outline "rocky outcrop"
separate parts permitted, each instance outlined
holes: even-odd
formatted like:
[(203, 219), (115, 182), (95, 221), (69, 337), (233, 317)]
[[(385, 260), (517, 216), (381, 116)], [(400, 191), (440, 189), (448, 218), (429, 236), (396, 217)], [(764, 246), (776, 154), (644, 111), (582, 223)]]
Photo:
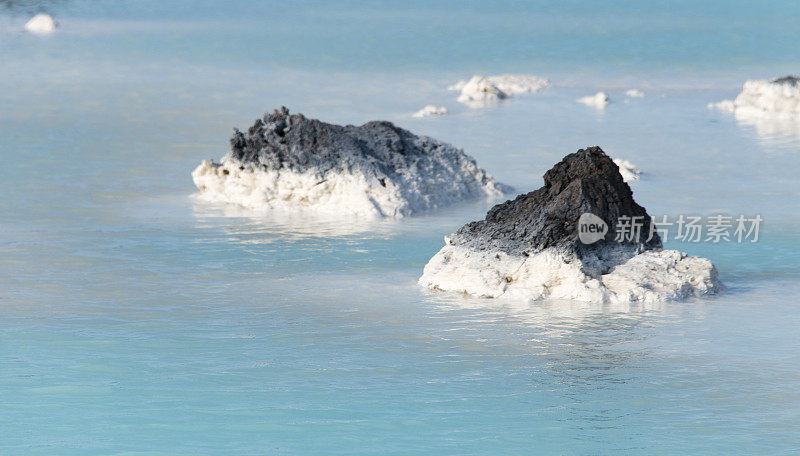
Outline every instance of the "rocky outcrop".
[[(616, 164), (598, 147), (590, 147), (567, 156), (544, 175), (545, 186), (496, 206), (490, 210), (484, 220), (469, 223), (446, 239), (446, 244), (426, 266), (419, 283), (434, 289), (457, 291), (488, 297), (502, 296), (529, 299), (555, 298), (594, 301), (653, 301), (682, 298), (714, 292), (719, 286), (714, 268), (708, 260), (688, 256), (676, 251), (665, 251), (645, 209), (634, 201), (630, 187), (624, 182)], [(579, 234), (587, 219), (597, 220), (596, 237), (588, 241)]]
[(308, 118), (300, 114), (291, 115), (285, 107), (258, 120), (245, 132), (234, 129), (230, 152), (217, 163), (206, 159), (191, 175), (204, 199), (234, 203), (255, 209), (306, 209), (316, 212), (344, 215), (400, 217), (422, 211), (445, 207), (463, 200), (498, 197), (511, 188), (498, 183), (460, 149), (430, 137), (418, 136), (389, 122), (375, 121), (359, 126), (339, 126)]

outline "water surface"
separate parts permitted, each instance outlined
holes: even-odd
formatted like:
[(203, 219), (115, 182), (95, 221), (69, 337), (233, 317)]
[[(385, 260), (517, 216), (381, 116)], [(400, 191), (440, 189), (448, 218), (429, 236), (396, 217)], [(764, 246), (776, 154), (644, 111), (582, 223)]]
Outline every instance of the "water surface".
[[(794, 3), (711, 2), (645, 6), (638, 2), (481, 3), (415, 2), (402, 6), (371, 2), (120, 2), (82, 1), (0, 4), (0, 414), (0, 454), (545, 454), (795, 454), (800, 446), (800, 312), (798, 136), (794, 128), (763, 129), (707, 109), (706, 103), (735, 96), (743, 79), (788, 74), (796, 63), (798, 5)], [(645, 171), (632, 187), (637, 200), (654, 215), (763, 215), (759, 243), (667, 243), (713, 260), (727, 289), (719, 297), (656, 305), (613, 306), (568, 302), (528, 303), (502, 302), (429, 292), (415, 285), (425, 263), (443, 244), (442, 237), (485, 213), (489, 204), (467, 204), (435, 214), (373, 224), (265, 217), (195, 201), (189, 172), (202, 160), (223, 155), (232, 126), (246, 126), (263, 112), (282, 106), (326, 121), (358, 124), (378, 118), (460, 145), (499, 180), (526, 192), (541, 185), (541, 175), (565, 154), (594, 143)], [(481, 111), (460, 106), (446, 86), (473, 74), (530, 73), (551, 78), (553, 88)], [(26, 18), (41, 9), (54, 13), (62, 28), (53, 36), (30, 36), (21, 31)], [(609, 92), (613, 103), (603, 112), (573, 102), (600, 89)], [(428, 103), (447, 106), (452, 114), (438, 119), (413, 119), (410, 114)], [(644, 89), (646, 98), (626, 100), (625, 90)]]

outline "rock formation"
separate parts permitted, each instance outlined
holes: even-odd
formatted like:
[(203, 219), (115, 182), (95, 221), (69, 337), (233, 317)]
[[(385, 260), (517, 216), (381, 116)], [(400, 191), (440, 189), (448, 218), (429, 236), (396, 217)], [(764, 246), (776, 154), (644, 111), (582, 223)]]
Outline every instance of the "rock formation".
[[(630, 187), (624, 182), (616, 164), (598, 147), (590, 147), (567, 156), (544, 175), (545, 185), (539, 189), (493, 207), (484, 220), (468, 223), (445, 240), (446, 244), (427, 264), (419, 283), (434, 289), (462, 292), (485, 297), (508, 297), (520, 299), (571, 299), (589, 301), (659, 301), (712, 293), (718, 289), (716, 270), (708, 260), (689, 256), (675, 250), (663, 250), (659, 236), (651, 227), (651, 220), (645, 209), (634, 201)], [(600, 235), (589, 241), (579, 234), (585, 229)], [(594, 229), (581, 222), (587, 219), (596, 221)]]
[(218, 163), (206, 160), (192, 172), (192, 177), (203, 198), (208, 200), (235, 203), (254, 209), (306, 209), (319, 213), (343, 215), (402, 217), (416, 212), (445, 207), (461, 201), (480, 198), (496, 198), (511, 189), (498, 183), (460, 149), (432, 138), (416, 135), (389, 122), (375, 121), (359, 126), (339, 126), (308, 118), (300, 114), (290, 115), (288, 109), (283, 108), (258, 120), (245, 132), (234, 129), (230, 152)]

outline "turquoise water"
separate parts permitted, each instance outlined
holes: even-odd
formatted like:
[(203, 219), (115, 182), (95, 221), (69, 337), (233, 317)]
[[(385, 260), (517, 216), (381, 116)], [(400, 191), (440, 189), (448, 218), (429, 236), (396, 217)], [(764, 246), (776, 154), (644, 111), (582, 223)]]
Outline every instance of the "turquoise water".
[[(254, 3), (65, 1), (0, 4), (0, 380), (0, 454), (162, 454), (166, 455), (279, 454), (536, 454), (546, 455), (797, 454), (800, 449), (800, 210), (797, 156), (800, 138), (795, 130), (766, 131), (705, 108), (708, 102), (734, 97), (745, 78), (781, 76), (796, 70), (799, 8), (796, 3), (674, 2), (660, 6), (629, 2), (445, 3), (307, 2), (292, 4)], [(612, 306), (565, 302), (535, 303), (500, 302), (429, 292), (414, 284), (425, 263), (441, 247), (443, 236), (486, 213), (487, 204), (467, 204), (435, 214), (373, 224), (266, 218), (195, 201), (189, 172), (203, 159), (222, 156), (231, 130), (280, 105), (332, 122), (355, 123), (381, 118), (462, 146), (500, 180), (525, 191), (541, 186), (541, 174), (564, 155), (592, 143), (636, 164), (645, 174), (632, 187), (638, 201), (655, 215), (762, 214), (765, 221), (757, 244), (669, 242), (669, 246), (708, 257), (718, 266), (726, 292), (714, 298), (656, 305)], [(460, 106), (446, 86), (475, 73), (494, 74), (513, 71), (542, 75), (553, 81), (553, 88), (482, 111)], [(50, 11), (62, 25), (52, 37), (29, 36), (20, 30), (30, 13)], [(602, 89), (613, 102), (602, 113), (573, 101)], [(428, 103), (447, 106), (452, 114), (440, 119), (413, 119), (410, 114)], [(646, 98), (623, 101), (628, 88), (644, 89)]]

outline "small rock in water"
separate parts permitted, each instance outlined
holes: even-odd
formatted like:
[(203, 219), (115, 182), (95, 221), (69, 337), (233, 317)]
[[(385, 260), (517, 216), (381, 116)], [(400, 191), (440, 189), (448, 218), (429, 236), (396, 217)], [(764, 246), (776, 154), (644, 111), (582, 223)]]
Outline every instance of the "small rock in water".
[(57, 29), (57, 24), (51, 16), (47, 14), (41, 13), (30, 19), (25, 25), (25, 30), (32, 33), (39, 34), (48, 34), (53, 32)]
[(716, 270), (708, 260), (690, 256), (674, 250), (663, 250), (659, 235), (651, 230), (651, 220), (646, 210), (635, 202), (630, 188), (623, 180), (616, 165), (599, 147), (594, 146), (568, 155), (544, 175), (545, 187), (493, 207), (483, 220), (469, 223), (446, 239), (446, 245), (428, 262), (419, 283), (433, 289), (454, 291), (486, 297), (500, 297), (529, 300), (546, 299), (565, 299), (606, 302), (659, 301), (713, 293), (719, 288)]
[(609, 103), (609, 99), (608, 95), (604, 92), (599, 92), (594, 95), (581, 98), (577, 100), (580, 103), (600, 109), (604, 109)]
[(617, 158), (613, 159), (614, 163), (618, 166), (620, 174), (625, 182), (638, 181), (641, 174), (641, 171), (632, 163), (629, 161)]
[(448, 114), (447, 108), (443, 107), (438, 107), (434, 105), (428, 105), (413, 114), (413, 117), (421, 118), (425, 117), (442, 116)]
[(509, 74), (485, 77), (476, 75), (467, 81), (462, 80), (447, 89), (461, 92), (458, 101), (474, 108), (483, 107), (491, 105), (515, 95), (525, 93), (534, 93), (549, 87), (550, 83), (545, 79), (536, 76)]
[(720, 102), (707, 104), (710, 109), (717, 109), (728, 112), (735, 112), (737, 116), (754, 117), (787, 117), (800, 118), (800, 80), (792, 75), (770, 80), (749, 80), (744, 83), (741, 93), (733, 100), (724, 100)]
[(755, 127), (759, 135), (766, 138), (777, 136), (791, 136), (800, 137), (800, 79), (792, 75), (770, 80), (749, 80), (744, 83), (741, 93), (734, 99), (708, 104), (708, 108), (731, 113), (739, 123)]
[(231, 151), (217, 163), (207, 159), (193, 171), (192, 177), (203, 198), (211, 201), (235, 203), (251, 209), (282, 209), (292, 211), (303, 209), (326, 215), (341, 215), (401, 217), (417, 212), (446, 207), (461, 201), (482, 198), (496, 198), (512, 189), (497, 182), (476, 164), (475, 160), (456, 147), (429, 137), (418, 136), (389, 122), (375, 121), (359, 126), (339, 126), (308, 118), (300, 114), (290, 115), (288, 109), (282, 108), (257, 120), (245, 133), (235, 129), (231, 142)]

